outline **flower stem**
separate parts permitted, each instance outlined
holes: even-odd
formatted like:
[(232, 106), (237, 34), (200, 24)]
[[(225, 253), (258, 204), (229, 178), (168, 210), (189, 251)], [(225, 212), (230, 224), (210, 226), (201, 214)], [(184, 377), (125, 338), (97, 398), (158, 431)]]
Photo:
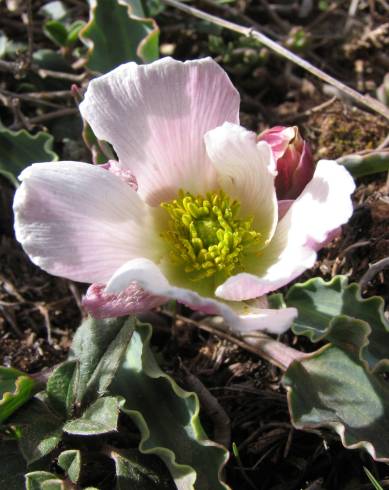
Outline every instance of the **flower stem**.
[(197, 321), (177, 314), (174, 315), (164, 309), (163, 314), (193, 325), (201, 329), (233, 343), (248, 351), (253, 353), (263, 358), (285, 372), (293, 361), (302, 359), (306, 354), (284, 344), (261, 332), (251, 332), (242, 336), (238, 336), (232, 332), (227, 330), (223, 324), (218, 325)]

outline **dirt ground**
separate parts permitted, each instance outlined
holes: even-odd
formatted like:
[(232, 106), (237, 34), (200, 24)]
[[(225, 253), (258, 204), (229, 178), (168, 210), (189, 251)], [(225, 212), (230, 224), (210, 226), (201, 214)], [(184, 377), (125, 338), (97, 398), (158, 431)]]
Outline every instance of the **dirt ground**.
[[(241, 462), (232, 457), (226, 469), (228, 483), (235, 489), (293, 490), (302, 489), (355, 490), (372, 488), (362, 470), (365, 465), (380, 479), (384, 488), (389, 488), (389, 470), (386, 465), (375, 463), (365, 452), (345, 450), (331, 431), (302, 432), (294, 429), (289, 420), (285, 393), (280, 384), (281, 372), (264, 361), (232, 344), (197, 329), (184, 318), (198, 319), (198, 315), (178, 305), (179, 319), (174, 320), (161, 309), (142, 316), (154, 324), (153, 346), (164, 355), (166, 369), (186, 388), (193, 389), (192, 383), (182, 365), (215, 396), (230, 418), (232, 430), (231, 439), (238, 446)], [(334, 158), (379, 147), (388, 135), (388, 124), (383, 118), (355, 106), (302, 70), (275, 56), (266, 49), (229, 32), (222, 31), (170, 8), (156, 16), (161, 29), (161, 51), (182, 60), (211, 55), (227, 70), (242, 96), (241, 124), (258, 132), (273, 125), (298, 125), (304, 136), (311, 144), (316, 158)], [(209, 0), (194, 2), (197, 6), (245, 25), (259, 25), (275, 39), (296, 50), (323, 70), (359, 90), (374, 95), (389, 67), (389, 7), (386, 1), (359, 1), (354, 15), (350, 15), (350, 2), (268, 2), (243, 0), (215, 5)], [(85, 286), (48, 275), (32, 264), (13, 236), (11, 207), (13, 188), (5, 179), (0, 179), (0, 363), (33, 373), (56, 364), (65, 359), (75, 330), (85, 314), (80, 305)], [(298, 283), (315, 275), (328, 279), (338, 274), (345, 274), (353, 281), (360, 281), (371, 265), (389, 256), (389, 210), (388, 183), (383, 173), (358, 180), (353, 198), (354, 214), (337, 239), (320, 252), (314, 268), (298, 278)], [(365, 296), (378, 295), (389, 301), (389, 269), (383, 269), (367, 281), (363, 289)], [(25, 36), (15, 16), (3, 14), (1, 27), (11, 39)], [(288, 332), (281, 340), (303, 350), (312, 349), (312, 345)], [(18, 81), (6, 75), (0, 83), (0, 89), (16, 92)], [(12, 123), (14, 115), (9, 107), (0, 107), (0, 116), (4, 124)], [(33, 118), (37, 107), (22, 101), (21, 106), (27, 118)], [(215, 423), (203, 408), (204, 423), (211, 438)], [(52, 129), (52, 122), (34, 125), (33, 130)], [(56, 139), (56, 151), (62, 156), (65, 149), (63, 141)], [(75, 143), (89, 159), (81, 139), (74, 138)], [(313, 4), (304, 17), (300, 16), (303, 4)], [(37, 33), (36, 42), (43, 47), (48, 40)], [(78, 15), (87, 17), (87, 9), (80, 6)], [(326, 9), (319, 9), (315, 4), (327, 5)], [(84, 2), (67, 2), (76, 5)]]

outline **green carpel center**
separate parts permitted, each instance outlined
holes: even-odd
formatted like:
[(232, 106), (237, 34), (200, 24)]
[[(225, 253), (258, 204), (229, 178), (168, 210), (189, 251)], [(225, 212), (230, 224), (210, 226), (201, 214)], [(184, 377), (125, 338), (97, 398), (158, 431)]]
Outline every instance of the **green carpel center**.
[(177, 199), (162, 203), (161, 207), (169, 214), (169, 229), (163, 232), (162, 237), (170, 244), (170, 257), (174, 264), (181, 266), (193, 281), (198, 281), (220, 273), (224, 279), (232, 275), (236, 269), (241, 268), (241, 260), (245, 250), (248, 246), (259, 242), (260, 234), (252, 228), (253, 218), (249, 217), (242, 219), (238, 216), (240, 205), (238, 201), (230, 199), (222, 190), (207, 193), (205, 197), (200, 195), (196, 196), (181, 190)]

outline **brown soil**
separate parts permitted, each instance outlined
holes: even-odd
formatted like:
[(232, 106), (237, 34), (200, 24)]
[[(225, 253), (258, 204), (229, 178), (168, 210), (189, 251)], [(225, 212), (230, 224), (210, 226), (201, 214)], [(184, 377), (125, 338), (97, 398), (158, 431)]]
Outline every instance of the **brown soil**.
[[(200, 331), (183, 320), (174, 321), (159, 310), (143, 316), (154, 324), (154, 347), (165, 355), (165, 367), (184, 387), (193, 388), (180, 363), (205, 384), (228, 414), (232, 427), (232, 440), (238, 445), (241, 464), (233, 457), (227, 467), (228, 482), (234, 489), (295, 490), (303, 488), (337, 490), (370, 488), (363, 472), (364, 464), (382, 478), (389, 477), (386, 465), (374, 463), (363, 451), (345, 451), (334, 434), (326, 431), (301, 432), (292, 428), (288, 414), (285, 394), (280, 384), (281, 372), (264, 361), (228, 342)], [(331, 97), (323, 93), (321, 83), (267, 52), (266, 62), (259, 61), (242, 69), (239, 48), (232, 58), (211, 50), (208, 34), (220, 36), (225, 46), (239, 42), (232, 33), (222, 33), (177, 12), (167, 11), (158, 18), (162, 32), (162, 49), (170, 49), (177, 58), (188, 59), (210, 54), (216, 57), (230, 74), (242, 97), (242, 124), (257, 131), (274, 124), (299, 125), (305, 137), (311, 141), (316, 157), (335, 158), (347, 154), (376, 148), (386, 136), (388, 125), (382, 118), (350, 105), (348, 101), (334, 101), (320, 109)], [(54, 365), (66, 358), (73, 334), (84, 314), (79, 305), (84, 287), (49, 275), (33, 265), (13, 237), (11, 206), (13, 189), (4, 181), (0, 182), (0, 363), (32, 373)], [(385, 33), (374, 33), (376, 42), (367, 35), (382, 26), (384, 13), (380, 2), (360, 2), (353, 27), (346, 33), (341, 28), (347, 19), (347, 2), (337, 2), (326, 15), (314, 8), (307, 18), (297, 19), (292, 7), (277, 15), (288, 25), (303, 24), (310, 34), (311, 44), (303, 54), (314, 63), (353, 86), (374, 93), (389, 65), (384, 48), (389, 45)], [(386, 176), (381, 174), (359, 180), (354, 197), (354, 214), (337, 239), (321, 251), (313, 269), (305, 273), (298, 281), (317, 276), (328, 279), (338, 274), (345, 274), (353, 281), (359, 281), (371, 264), (389, 256), (389, 202)], [(274, 32), (278, 39), (285, 40), (287, 34), (262, 5), (266, 3), (288, 5), (288, 2), (259, 2), (238, 0), (235, 13), (227, 3), (223, 14), (239, 22), (244, 14)], [(364, 286), (364, 295), (380, 295), (389, 300), (389, 269), (383, 269)], [(306, 342), (288, 333), (283, 339), (297, 348), (306, 349)], [(214, 428), (214, 421), (203, 406), (203, 419), (210, 436)], [(178, 306), (178, 312), (189, 318), (199, 318), (185, 308)], [(9, 79), (2, 88), (14, 89), (16, 81)], [(209, 1), (196, 3), (212, 11)], [(365, 39), (357, 35), (358, 26), (364, 31)], [(58, 151), (63, 150), (63, 142), (56, 141)], [(7, 27), (9, 37), (13, 34), (11, 22)], [(215, 12), (220, 14), (222, 7), (215, 7)], [(27, 109), (29, 116), (34, 108)], [(320, 23), (314, 20), (322, 16)]]

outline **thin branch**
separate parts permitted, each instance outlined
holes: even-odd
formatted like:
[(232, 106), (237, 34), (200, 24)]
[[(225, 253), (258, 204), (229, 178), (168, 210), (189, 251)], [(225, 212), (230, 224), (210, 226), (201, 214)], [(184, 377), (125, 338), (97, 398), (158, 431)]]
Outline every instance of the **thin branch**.
[(318, 105), (306, 110), (306, 111), (282, 118), (282, 122), (294, 121), (298, 119), (304, 118), (309, 116), (317, 112), (321, 112), (329, 107), (337, 100), (338, 100), (336, 96), (333, 96), (332, 98)]
[[(55, 111), (51, 112), (40, 115), (33, 118), (28, 118), (28, 125), (34, 125), (39, 124), (55, 119), (71, 115), (75, 115), (79, 113), (78, 109), (74, 108), (65, 108)], [(10, 129), (17, 130), (21, 128), (22, 126), (18, 124), (13, 124)]]
[(42, 78), (50, 77), (53, 78), (67, 80), (75, 82), (80, 82), (87, 76), (85, 73), (79, 74), (80, 75), (69, 73), (56, 71), (52, 70), (42, 69), (35, 67), (32, 69)]
[(163, 314), (170, 317), (181, 320), (186, 323), (191, 324), (201, 329), (237, 345), (242, 348), (263, 358), (285, 372), (291, 363), (296, 360), (300, 360), (304, 358), (305, 354), (282, 343), (274, 339), (263, 333), (254, 333), (245, 335), (244, 339), (240, 338), (232, 332), (229, 332), (223, 329), (210, 324), (196, 321), (178, 314), (174, 315), (170, 312), (166, 310), (162, 310)]
[(219, 403), (216, 397), (211, 394), (199, 378), (192, 374), (186, 366), (180, 361), (180, 368), (184, 371), (186, 384), (191, 391), (195, 391), (199, 398), (200, 402), (206, 413), (212, 421), (214, 426), (213, 440), (227, 448), (230, 446), (231, 438), (231, 424), (230, 419), (223, 407)]
[(374, 277), (376, 275), (383, 270), (389, 267), (389, 257), (386, 257), (370, 265), (369, 268), (359, 281), (359, 286), (362, 288), (366, 286)]
[(25, 62), (24, 69), (26, 69), (31, 65), (33, 56), (34, 41), (33, 26), (32, 2), (31, 0), (27, 0), (27, 34), (28, 40), (27, 57)]
[(59, 105), (40, 98), (31, 96), (27, 94), (11, 92), (11, 91), (0, 89), (0, 94), (2, 94), (7, 97), (13, 99), (18, 99), (25, 101), (32, 102), (37, 105), (43, 105), (48, 107), (57, 108), (57, 109), (63, 107)]
[(60, 91), (53, 91), (31, 92), (27, 92), (23, 94), (23, 95), (33, 99), (41, 99), (39, 100), (46, 99), (67, 98), (71, 98), (73, 93), (69, 90), (62, 90)]
[(0, 61), (0, 71), (5, 72), (9, 72), (14, 74), (18, 74), (20, 71), (21, 66), (20, 63), (16, 62), (1, 60)]
[(367, 95), (363, 95), (329, 75), (307, 61), (271, 39), (260, 32), (220, 18), (185, 4), (177, 0), (161, 0), (166, 4), (181, 10), (189, 14), (225, 28), (239, 33), (248, 37), (253, 37), (258, 40), (264, 45), (279, 55), (291, 61), (304, 69), (313, 75), (343, 92), (360, 104), (368, 108), (389, 119), (389, 109), (377, 100)]
[(376, 150), (381, 150), (386, 148), (389, 144), (389, 134), (388, 134), (381, 143), (377, 146)]

